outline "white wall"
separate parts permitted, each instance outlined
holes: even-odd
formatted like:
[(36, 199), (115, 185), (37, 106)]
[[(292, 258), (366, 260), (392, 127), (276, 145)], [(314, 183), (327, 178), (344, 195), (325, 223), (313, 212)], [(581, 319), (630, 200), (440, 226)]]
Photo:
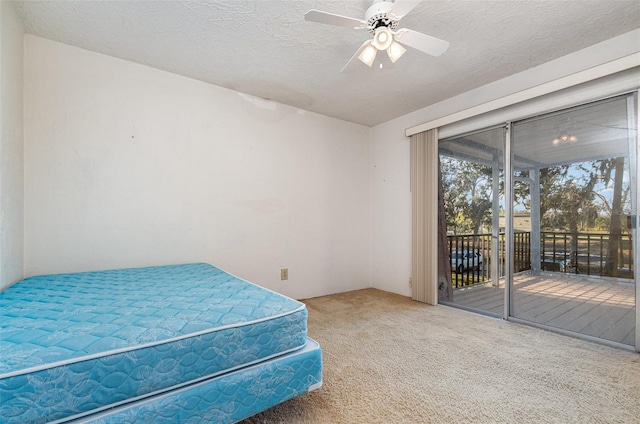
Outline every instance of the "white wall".
[(623, 35), (484, 86), (374, 127), (372, 131), (372, 229), (372, 287), (408, 296), (412, 293), (408, 281), (411, 274), (411, 195), (409, 189), (409, 138), (405, 137), (405, 129), (509, 95), (640, 51), (640, 29)]
[(408, 281), (411, 276), (411, 224), (410, 159), (409, 138), (404, 137), (399, 126), (382, 124), (373, 128), (372, 145), (372, 286), (379, 289), (411, 297), (411, 288)]
[[(370, 287), (370, 129), (139, 65), (28, 35), (25, 39), (25, 275), (201, 261), (212, 263), (236, 275), (297, 298), (301, 298)], [(289, 267), (289, 281), (280, 282), (280, 267)]]
[(0, 4), (0, 78), (1, 82), (0, 95), (0, 237), (0, 291), (22, 278), (23, 272), (23, 141), (23, 30), (11, 3), (3, 1)]

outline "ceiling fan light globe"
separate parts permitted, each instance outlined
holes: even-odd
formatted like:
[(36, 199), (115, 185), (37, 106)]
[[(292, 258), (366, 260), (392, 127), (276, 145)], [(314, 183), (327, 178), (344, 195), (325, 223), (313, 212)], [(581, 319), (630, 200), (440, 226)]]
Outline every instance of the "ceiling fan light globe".
[(388, 49), (393, 42), (393, 35), (391, 31), (386, 27), (378, 27), (375, 31), (374, 35), (373, 44), (378, 50), (384, 50)]
[(371, 44), (368, 44), (362, 51), (358, 56), (358, 59), (368, 66), (371, 67), (376, 57), (377, 53), (377, 49)]
[(395, 63), (406, 51), (406, 50), (403, 46), (398, 43), (394, 41), (391, 44), (387, 50), (387, 53), (392, 63)]

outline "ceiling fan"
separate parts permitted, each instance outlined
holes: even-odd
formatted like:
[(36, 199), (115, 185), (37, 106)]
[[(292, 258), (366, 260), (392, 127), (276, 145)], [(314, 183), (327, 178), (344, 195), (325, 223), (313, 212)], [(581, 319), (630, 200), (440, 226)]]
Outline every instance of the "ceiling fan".
[(410, 47), (433, 56), (440, 56), (449, 48), (449, 42), (415, 31), (405, 28), (397, 29), (400, 20), (422, 1), (420, 0), (380, 0), (375, 2), (366, 10), (364, 20), (334, 14), (313, 9), (307, 12), (304, 16), (307, 21), (358, 29), (365, 29), (373, 34), (373, 38), (364, 42), (341, 71), (342, 73), (356, 57), (371, 68), (379, 50), (386, 50), (388, 56), (393, 64), (407, 51), (402, 45)]

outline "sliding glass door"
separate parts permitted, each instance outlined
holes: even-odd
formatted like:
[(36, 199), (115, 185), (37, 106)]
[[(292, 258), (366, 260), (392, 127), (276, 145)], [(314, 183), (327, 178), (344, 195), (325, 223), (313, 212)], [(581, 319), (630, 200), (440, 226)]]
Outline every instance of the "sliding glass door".
[[(512, 276), (510, 316), (554, 328), (627, 345), (635, 345), (636, 301), (632, 220), (636, 187), (630, 181), (635, 168), (635, 152), (637, 140), (634, 100), (632, 96), (623, 96), (513, 123), (511, 137), (513, 157), (513, 250), (514, 272)], [(517, 256), (529, 250), (529, 264), (520, 263)], [(519, 228), (518, 222), (530, 221), (529, 228)]]
[(503, 170), (505, 138), (505, 126), (493, 128), (441, 141), (439, 145), (440, 173), (442, 184), (444, 220), (446, 224), (447, 245), (441, 252), (445, 251), (451, 267), (449, 290), (441, 301), (469, 309), (500, 316), (504, 313), (504, 265), (505, 261), (504, 252), (505, 241), (504, 226), (504, 174)]
[(440, 302), (462, 308), (626, 346), (637, 346), (637, 302), (638, 243), (636, 231), (637, 205), (638, 106), (635, 95), (624, 95), (439, 141), (441, 190), (440, 218), (446, 222), (446, 246), (439, 246), (440, 258), (451, 266), (450, 281), (440, 284)]

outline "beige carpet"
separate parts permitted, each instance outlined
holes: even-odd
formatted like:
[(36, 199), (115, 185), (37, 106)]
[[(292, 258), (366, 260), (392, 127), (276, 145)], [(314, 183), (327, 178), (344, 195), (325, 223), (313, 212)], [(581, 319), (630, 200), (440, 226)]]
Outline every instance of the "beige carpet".
[(640, 354), (619, 350), (537, 329), (441, 306), (434, 307), (411, 301), (407, 298), (372, 289), (305, 300), (309, 310), (309, 333), (323, 348), (324, 372), (323, 388), (283, 403), (242, 423), (545, 423), (640, 423)]

